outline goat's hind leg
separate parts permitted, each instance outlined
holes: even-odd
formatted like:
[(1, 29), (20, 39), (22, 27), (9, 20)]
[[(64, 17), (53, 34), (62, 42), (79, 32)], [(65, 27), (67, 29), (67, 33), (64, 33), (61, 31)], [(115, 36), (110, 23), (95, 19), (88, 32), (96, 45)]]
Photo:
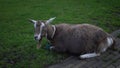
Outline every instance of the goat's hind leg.
[(88, 53), (81, 55), (80, 56), (81, 59), (85, 59), (94, 57), (99, 56), (100, 56), (100, 54), (106, 51), (108, 47), (104, 44), (102, 43), (101, 43), (95, 52), (91, 53)]
[(81, 55), (80, 54), (80, 59), (85, 59), (94, 57), (99, 56), (100, 56), (101, 52), (107, 51), (106, 50), (107, 48), (103, 46), (105, 45), (101, 44), (100, 44), (97, 49), (94, 49), (96, 50), (92, 53), (88, 53)]
[(80, 56), (81, 59), (85, 59), (94, 57), (99, 56), (100, 56), (101, 53), (106, 51), (107, 49), (106, 45), (103, 43), (101, 43), (96, 50), (92, 53), (88, 53), (81, 55)]
[(89, 53), (81, 55), (80, 54), (80, 59), (85, 59), (94, 57), (99, 56), (100, 56), (100, 53)]

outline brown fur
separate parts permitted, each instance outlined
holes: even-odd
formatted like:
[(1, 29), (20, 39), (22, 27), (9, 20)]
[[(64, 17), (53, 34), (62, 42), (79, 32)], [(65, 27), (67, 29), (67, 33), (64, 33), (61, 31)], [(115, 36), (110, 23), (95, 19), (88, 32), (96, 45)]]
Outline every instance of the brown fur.
[(89, 24), (79, 24), (75, 25), (65, 24), (57, 24), (59, 25), (55, 25), (56, 29), (56, 30), (55, 34), (53, 38), (51, 38), (51, 35), (53, 31), (52, 27), (49, 25), (47, 28), (47, 32), (48, 36), (47, 37), (50, 42), (51, 40), (51, 43), (54, 47), (55, 45), (55, 50), (59, 52), (68, 52), (76, 54), (81, 54), (85, 53), (98, 52), (100, 53), (101, 52), (101, 48), (102, 49), (105, 47), (107, 47), (107, 38), (109, 35), (100, 28)]

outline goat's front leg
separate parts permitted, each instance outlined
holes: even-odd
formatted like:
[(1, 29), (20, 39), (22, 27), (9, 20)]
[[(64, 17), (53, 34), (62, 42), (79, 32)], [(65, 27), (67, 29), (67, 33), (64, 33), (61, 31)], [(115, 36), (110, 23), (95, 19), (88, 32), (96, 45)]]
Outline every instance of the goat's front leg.
[(100, 53), (89, 53), (81, 55), (80, 54), (80, 59), (85, 59), (94, 57), (99, 56), (100, 56)]
[(50, 46), (49, 50), (50, 49), (52, 51), (56, 50), (55, 49), (55, 46)]
[(61, 52), (65, 52), (65, 48), (57, 46), (50, 46), (50, 50), (52, 51)]

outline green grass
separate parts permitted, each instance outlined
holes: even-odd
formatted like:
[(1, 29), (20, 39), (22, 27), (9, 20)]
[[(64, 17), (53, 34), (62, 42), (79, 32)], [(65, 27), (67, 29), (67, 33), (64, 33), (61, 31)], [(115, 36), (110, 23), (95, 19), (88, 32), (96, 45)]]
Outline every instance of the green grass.
[(43, 20), (48, 19), (51, 17), (57, 17), (53, 23), (53, 24), (64, 23), (76, 24), (81, 23), (87, 23), (96, 25), (104, 29), (105, 31), (110, 32), (120, 28), (120, 0), (0, 0), (0, 67), (15, 68), (42, 68), (48, 65), (58, 62), (62, 59), (64, 59), (65, 55), (61, 55), (53, 52), (50, 52), (44, 48), (46, 43), (46, 41), (43, 41), (43, 46), (41, 49), (37, 50), (36, 47), (36, 43), (33, 39), (33, 25), (29, 23), (27, 19), (30, 18), (38, 20), (39, 19)]

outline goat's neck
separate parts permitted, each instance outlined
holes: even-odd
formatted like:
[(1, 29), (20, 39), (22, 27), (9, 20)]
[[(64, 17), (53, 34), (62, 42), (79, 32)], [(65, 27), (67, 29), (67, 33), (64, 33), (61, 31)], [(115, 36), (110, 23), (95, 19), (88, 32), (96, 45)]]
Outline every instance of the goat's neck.
[(54, 25), (47, 25), (47, 39), (51, 40), (52, 39), (53, 39), (55, 33), (55, 29), (57, 29), (52, 26)]

